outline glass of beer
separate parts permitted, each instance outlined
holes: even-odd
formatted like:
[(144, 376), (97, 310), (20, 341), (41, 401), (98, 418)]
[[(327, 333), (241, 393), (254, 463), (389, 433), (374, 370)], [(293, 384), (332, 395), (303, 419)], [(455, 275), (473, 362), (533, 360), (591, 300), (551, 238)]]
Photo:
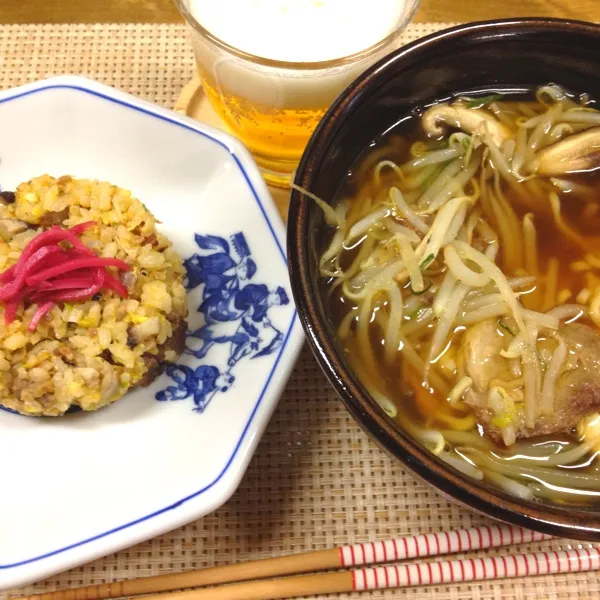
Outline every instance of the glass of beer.
[(175, 0), (192, 30), (192, 39), (198, 70), (204, 91), (210, 103), (230, 131), (243, 142), (253, 155), (268, 183), (282, 187), (287, 186), (311, 134), (322, 116), (342, 90), (365, 69), (398, 45), (400, 33), (408, 23), (420, 0), (218, 0)]

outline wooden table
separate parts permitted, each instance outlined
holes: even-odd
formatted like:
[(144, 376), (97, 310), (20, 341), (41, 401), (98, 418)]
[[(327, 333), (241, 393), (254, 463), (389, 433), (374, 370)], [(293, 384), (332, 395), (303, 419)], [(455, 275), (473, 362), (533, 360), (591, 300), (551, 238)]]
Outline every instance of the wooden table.
[[(176, 22), (181, 19), (171, 0), (0, 0), (0, 23), (71, 22)], [(420, 8), (416, 16), (416, 21), (453, 22), (464, 22), (487, 19), (521, 16), (545, 16), (600, 21), (600, 0), (422, 0)]]

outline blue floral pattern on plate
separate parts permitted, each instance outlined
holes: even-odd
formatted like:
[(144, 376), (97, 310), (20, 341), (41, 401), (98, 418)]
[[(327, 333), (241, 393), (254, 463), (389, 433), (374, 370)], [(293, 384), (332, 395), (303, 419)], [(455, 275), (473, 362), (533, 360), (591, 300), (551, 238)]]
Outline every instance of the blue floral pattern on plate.
[[(230, 237), (230, 243), (224, 237), (195, 234), (195, 242), (200, 250), (183, 262), (187, 272), (186, 287), (188, 292), (201, 286), (202, 301), (197, 310), (203, 317), (203, 324), (187, 333), (185, 354), (207, 361), (195, 368), (182, 364), (172, 364), (167, 367), (166, 374), (175, 382), (155, 395), (158, 401), (180, 400), (193, 397), (195, 411), (202, 413), (214, 397), (229, 390), (236, 380), (233, 372), (237, 364), (244, 359), (254, 359), (272, 354), (282, 346), (284, 335), (270, 322), (269, 313), (274, 307), (289, 304), (288, 294), (281, 286), (270, 290), (265, 284), (253, 282), (257, 267), (243, 233), (239, 232)], [(215, 362), (213, 350), (225, 344), (229, 349), (227, 361)]]

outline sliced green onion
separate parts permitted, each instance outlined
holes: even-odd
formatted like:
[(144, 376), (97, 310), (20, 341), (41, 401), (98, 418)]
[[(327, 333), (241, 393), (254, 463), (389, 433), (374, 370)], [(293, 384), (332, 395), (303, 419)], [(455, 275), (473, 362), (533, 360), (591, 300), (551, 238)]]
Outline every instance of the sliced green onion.
[(419, 315), (425, 308), (424, 306), (420, 306), (407, 315), (407, 319), (410, 320), (416, 319), (420, 316)]
[(419, 269), (423, 270), (427, 269), (427, 268), (435, 259), (435, 255), (432, 253), (427, 256), (422, 262)]
[(428, 279), (423, 290), (421, 291), (415, 291), (412, 286), (412, 284), (411, 283), (409, 287), (412, 294), (416, 296), (422, 295), (430, 289), (432, 285), (432, 280)]
[(487, 106), (492, 103), (503, 99), (505, 95), (498, 93), (472, 99), (467, 104), (467, 108), (471, 109), (480, 108)]
[(501, 319), (498, 320), (498, 325), (504, 330), (513, 336), (515, 335), (514, 333), (506, 323)]

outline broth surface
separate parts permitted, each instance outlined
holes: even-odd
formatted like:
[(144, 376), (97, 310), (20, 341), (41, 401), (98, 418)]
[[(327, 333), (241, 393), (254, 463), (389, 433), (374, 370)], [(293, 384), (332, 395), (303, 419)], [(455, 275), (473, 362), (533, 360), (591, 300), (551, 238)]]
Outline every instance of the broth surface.
[[(529, 499), (578, 504), (592, 504), (600, 493), (600, 478), (595, 458), (600, 445), (591, 442), (578, 428), (518, 441), (508, 446), (488, 439), (473, 407), (463, 402), (449, 402), (449, 392), (464, 373), (460, 366), (465, 333), (471, 327), (459, 321), (468, 311), (460, 311), (439, 353), (430, 362), (430, 375), (426, 381), (413, 360), (407, 360), (408, 345), (401, 342), (405, 337), (425, 364), (439, 318), (433, 317), (421, 327), (419, 321), (427, 318), (446, 271), (439, 255), (423, 268), (428, 256), (421, 264), (425, 290), (412, 290), (413, 281), (405, 278), (398, 283), (404, 305), (400, 343), (391, 356), (387, 343), (392, 312), (389, 293), (373, 293), (367, 310), (364, 299), (355, 299), (348, 284), (377, 255), (383, 265), (391, 263), (400, 251), (382, 249), (391, 239), (384, 220), (414, 230), (408, 221), (392, 209), (357, 239), (345, 240), (333, 267), (326, 260), (321, 267), (325, 275), (323, 291), (351, 365), (367, 389), (390, 415), (431, 448), (424, 431), (441, 432), (445, 445), (435, 453), (466, 474), (484, 473), (484, 479), (513, 493), (521, 492)], [(597, 171), (573, 173), (559, 177), (521, 176), (516, 183), (499, 176), (491, 157), (464, 186), (464, 195), (473, 196), (479, 191), (473, 210), (498, 233), (499, 247), (495, 262), (505, 276), (512, 279), (535, 276), (535, 281), (519, 289), (518, 298), (526, 310), (544, 313), (563, 305), (589, 305), (600, 286), (600, 177)], [(398, 185), (410, 205), (429, 189), (449, 162), (442, 163), (423, 175), (412, 200), (409, 178), (419, 178), (419, 172), (401, 173), (396, 167), (448, 147), (448, 138), (460, 128), (449, 127), (443, 135), (436, 138), (424, 132), (420, 115), (402, 123), (402, 128), (381, 140), (356, 164), (334, 206), (345, 207), (346, 232), (370, 214), (389, 205), (390, 190)], [(519, 122), (544, 114), (550, 108), (530, 98), (504, 97), (497, 102), (507, 123), (512, 119)], [(541, 328), (537, 340), (538, 356), (546, 353), (547, 361), (541, 359), (543, 377), (556, 346), (555, 336)], [(573, 478), (564, 481), (544, 480), (535, 469), (541, 465), (557, 471), (581, 474), (588, 481), (581, 488)], [(506, 337), (506, 345), (516, 334), (514, 319), (509, 315), (498, 318), (497, 336)], [(536, 273), (532, 273), (532, 264), (524, 220), (531, 220), (535, 227)], [(513, 471), (487, 467), (495, 461), (520, 469), (514, 489), (504, 481)], [(598, 320), (583, 312), (565, 321), (583, 323), (599, 334)], [(556, 456), (571, 452), (577, 459), (566, 465), (553, 465)], [(498, 218), (497, 205), (513, 207)], [(549, 199), (554, 193), (559, 201), (558, 212)], [(570, 359), (577, 369), (577, 355), (569, 348)], [(361, 319), (368, 319), (368, 327), (360, 327)], [(395, 409), (386, 404), (385, 399), (393, 401)], [(482, 243), (473, 233), (473, 244)], [(528, 474), (530, 464), (535, 470)]]

